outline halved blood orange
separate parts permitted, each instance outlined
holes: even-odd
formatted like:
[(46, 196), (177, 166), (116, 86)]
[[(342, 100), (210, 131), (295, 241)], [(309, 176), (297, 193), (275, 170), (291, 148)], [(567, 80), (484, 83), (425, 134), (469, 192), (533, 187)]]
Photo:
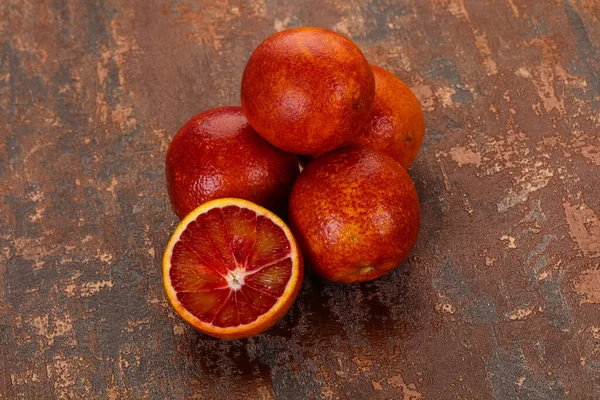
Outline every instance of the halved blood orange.
[(182, 318), (201, 331), (214, 337), (235, 339), (255, 335), (274, 325), (290, 308), (300, 290), (303, 274), (303, 261), (298, 245), (286, 224), (278, 217), (266, 209), (246, 200), (231, 198), (225, 198), (207, 202), (195, 209), (181, 221), (168, 243), (163, 260), (163, 273), (164, 285), (170, 302)]

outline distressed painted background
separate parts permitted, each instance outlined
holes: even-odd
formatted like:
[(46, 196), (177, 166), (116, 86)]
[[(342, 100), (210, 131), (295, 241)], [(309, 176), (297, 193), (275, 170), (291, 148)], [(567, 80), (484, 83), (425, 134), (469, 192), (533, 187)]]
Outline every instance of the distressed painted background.
[[(1, 0), (0, 15), (0, 398), (218, 399), (600, 399), (600, 2), (596, 0), (328, 0), (128, 1), (106, 0)], [(238, 341), (211, 340), (187, 326), (174, 314), (163, 293), (160, 268), (162, 252), (176, 221), (166, 196), (163, 161), (169, 140), (187, 119), (206, 108), (239, 103), (238, 90), (245, 62), (254, 47), (272, 32), (300, 25), (319, 25), (353, 37), (371, 62), (386, 67), (410, 85), (424, 105), (427, 138), (411, 173), (416, 183), (423, 208), (421, 238), (411, 258), (394, 273), (372, 283), (355, 286), (336, 285), (308, 275), (297, 303), (278, 325), (259, 337)]]

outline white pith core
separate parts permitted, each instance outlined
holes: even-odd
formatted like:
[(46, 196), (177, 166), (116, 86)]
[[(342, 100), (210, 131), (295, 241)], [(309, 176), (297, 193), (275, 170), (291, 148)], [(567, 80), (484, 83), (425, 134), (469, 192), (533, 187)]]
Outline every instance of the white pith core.
[(247, 271), (241, 268), (237, 268), (234, 270), (228, 272), (225, 278), (231, 290), (239, 290), (244, 284), (245, 277), (248, 275)]

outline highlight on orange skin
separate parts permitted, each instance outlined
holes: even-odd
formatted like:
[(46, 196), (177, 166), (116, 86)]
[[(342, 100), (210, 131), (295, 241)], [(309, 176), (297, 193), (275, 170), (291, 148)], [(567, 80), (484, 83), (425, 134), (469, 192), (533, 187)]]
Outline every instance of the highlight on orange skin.
[(335, 32), (323, 28), (305, 27), (285, 30), (270, 36), (254, 50), (244, 70), (241, 88), (241, 101), (245, 116), (261, 136), (274, 145), (286, 151), (298, 154), (319, 154), (332, 150), (348, 143), (363, 129), (372, 106), (375, 93), (375, 83), (372, 71), (360, 49), (349, 39)]
[(372, 109), (365, 126), (361, 133), (353, 139), (352, 143), (368, 147), (388, 155), (392, 157), (407, 169), (411, 166), (418, 153), (422, 143), (424, 134), (424, 119), (420, 103), (409, 87), (393, 74), (380, 67), (372, 65), (375, 81), (375, 97)]

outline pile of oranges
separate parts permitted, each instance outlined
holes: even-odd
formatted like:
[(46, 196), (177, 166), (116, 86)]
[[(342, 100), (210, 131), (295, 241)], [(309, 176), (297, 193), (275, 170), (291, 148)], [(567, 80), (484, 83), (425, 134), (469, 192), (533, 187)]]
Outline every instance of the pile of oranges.
[[(200, 113), (185, 124), (173, 138), (166, 155), (166, 175), (169, 196), (174, 212), (182, 219), (167, 246), (163, 261), (164, 285), (171, 304), (186, 321), (206, 334), (222, 338), (241, 338), (257, 334), (271, 327), (289, 310), (301, 287), (305, 263), (321, 277), (340, 283), (362, 282), (378, 278), (394, 269), (406, 259), (417, 241), (420, 223), (419, 199), (413, 183), (406, 171), (418, 153), (424, 134), (423, 116), (418, 100), (405, 84), (384, 69), (369, 65), (362, 52), (350, 39), (329, 30), (318, 28), (294, 28), (271, 35), (254, 50), (244, 70), (241, 87), (241, 107), (221, 107)], [(298, 155), (305, 166), (301, 172)]]

